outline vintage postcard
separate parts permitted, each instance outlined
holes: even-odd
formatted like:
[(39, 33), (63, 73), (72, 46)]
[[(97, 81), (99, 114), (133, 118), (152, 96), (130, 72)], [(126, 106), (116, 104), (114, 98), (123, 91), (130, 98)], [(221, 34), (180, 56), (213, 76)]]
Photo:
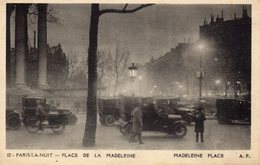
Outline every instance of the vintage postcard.
[(260, 164), (259, 107), (259, 85), (258, 81), (259, 63), (259, 33), (260, 2), (255, 0), (219, 1), (144, 1), (22, 1), (6, 1), (0, 4), (1, 20), (1, 107), (2, 111), (0, 115), (1, 125), (0, 134), (1, 138), (0, 164), (7, 164), (157, 164), (250, 164), (255, 165)]

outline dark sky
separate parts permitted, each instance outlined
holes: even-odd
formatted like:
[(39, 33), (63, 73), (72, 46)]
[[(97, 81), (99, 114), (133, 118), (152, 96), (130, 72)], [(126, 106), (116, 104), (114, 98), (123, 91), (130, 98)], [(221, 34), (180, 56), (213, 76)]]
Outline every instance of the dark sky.
[[(213, 13), (216, 18), (217, 14), (221, 15), (221, 10), (224, 10), (224, 19), (227, 20), (233, 19), (234, 12), (236, 12), (238, 17), (242, 16), (242, 5), (155, 5), (143, 9), (135, 13), (129, 14), (106, 14), (101, 17), (99, 27), (99, 49), (114, 52), (117, 45), (121, 48), (129, 50), (132, 62), (144, 63), (150, 60), (152, 56), (156, 58), (163, 55), (178, 43), (184, 41), (184, 38), (191, 38), (191, 41), (196, 41), (199, 36), (199, 26), (202, 25), (204, 18), (210, 19), (210, 14)], [(51, 4), (55, 15), (60, 19), (60, 24), (48, 23), (48, 42), (51, 46), (61, 42), (62, 47), (67, 55), (76, 55), (80, 57), (87, 55), (88, 45), (88, 38), (90, 18), (90, 5), (86, 4)], [(100, 8), (121, 8), (125, 5), (108, 5), (102, 4)], [(30, 25), (29, 27), (30, 43), (33, 44), (32, 35), (36, 25)], [(249, 15), (251, 16), (251, 10), (250, 6), (247, 6)], [(129, 8), (135, 7), (137, 5), (129, 5)]]

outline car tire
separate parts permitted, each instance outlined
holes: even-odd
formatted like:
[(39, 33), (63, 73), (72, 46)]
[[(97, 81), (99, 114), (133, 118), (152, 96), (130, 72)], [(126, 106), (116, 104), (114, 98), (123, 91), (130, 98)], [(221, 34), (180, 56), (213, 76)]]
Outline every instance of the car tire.
[(115, 117), (112, 115), (109, 115), (105, 116), (105, 123), (107, 126), (111, 126), (115, 124)]
[(8, 117), (6, 121), (7, 127), (8, 128), (14, 130), (18, 130), (21, 126), (21, 122), (19, 116), (16, 116), (12, 115)]
[(176, 123), (178, 124), (173, 124), (171, 127), (171, 133), (177, 138), (182, 138), (186, 135), (187, 131), (187, 129), (185, 125), (181, 123)]
[(37, 133), (35, 132), (39, 131), (40, 128), (39, 127), (40, 122), (35, 118), (37, 117), (31, 116), (30, 115), (30, 119), (29, 117), (25, 126), (26, 130), (31, 133)]
[(30, 122), (28, 121), (30, 121), (35, 119), (36, 121), (36, 116), (34, 115), (29, 115), (25, 116), (25, 118), (23, 120), (23, 124), (26, 125)]
[(219, 112), (217, 116), (218, 123), (220, 124), (224, 124), (228, 123), (227, 120), (225, 112), (221, 111), (223, 112)]
[(63, 133), (65, 129), (65, 124), (61, 122), (60, 123), (56, 123), (51, 125), (51, 128), (54, 133), (59, 134)]

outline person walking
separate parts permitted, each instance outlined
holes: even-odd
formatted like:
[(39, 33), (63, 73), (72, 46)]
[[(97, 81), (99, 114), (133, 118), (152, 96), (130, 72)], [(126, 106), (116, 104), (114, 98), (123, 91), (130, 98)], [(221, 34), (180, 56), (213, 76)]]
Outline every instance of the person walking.
[(202, 144), (204, 141), (203, 137), (204, 129), (204, 122), (206, 119), (204, 113), (201, 111), (204, 110), (202, 107), (198, 107), (196, 110), (195, 115), (195, 124), (196, 140), (197, 144), (199, 139), (199, 135), (200, 133), (200, 137)]
[(143, 114), (142, 113), (142, 108), (141, 110), (142, 106), (139, 104), (134, 104), (137, 105), (135, 109), (134, 109), (132, 113), (132, 117), (133, 121), (132, 130), (129, 142), (136, 142), (136, 141), (135, 137), (137, 136), (139, 143), (140, 144), (144, 144), (144, 142), (142, 140), (142, 129), (143, 125), (142, 118)]

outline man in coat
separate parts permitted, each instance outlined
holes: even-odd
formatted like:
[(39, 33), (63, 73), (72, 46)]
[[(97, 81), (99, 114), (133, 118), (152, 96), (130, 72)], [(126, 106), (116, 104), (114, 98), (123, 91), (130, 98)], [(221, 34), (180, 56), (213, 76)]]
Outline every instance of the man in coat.
[(196, 138), (196, 142), (198, 142), (199, 136), (200, 133), (201, 140), (202, 144), (204, 141), (203, 137), (204, 129), (204, 122), (206, 119), (204, 113), (202, 112), (203, 108), (199, 107), (196, 109), (195, 118), (195, 126)]
[(134, 142), (136, 141), (135, 138), (137, 136), (139, 143), (140, 144), (144, 144), (142, 140), (142, 136), (141, 138), (142, 132), (143, 123), (142, 120), (143, 115), (142, 112), (142, 108), (141, 110), (142, 106), (139, 104), (135, 104), (136, 108), (133, 110), (132, 115), (133, 123), (132, 128), (132, 132), (130, 138), (130, 142)]

